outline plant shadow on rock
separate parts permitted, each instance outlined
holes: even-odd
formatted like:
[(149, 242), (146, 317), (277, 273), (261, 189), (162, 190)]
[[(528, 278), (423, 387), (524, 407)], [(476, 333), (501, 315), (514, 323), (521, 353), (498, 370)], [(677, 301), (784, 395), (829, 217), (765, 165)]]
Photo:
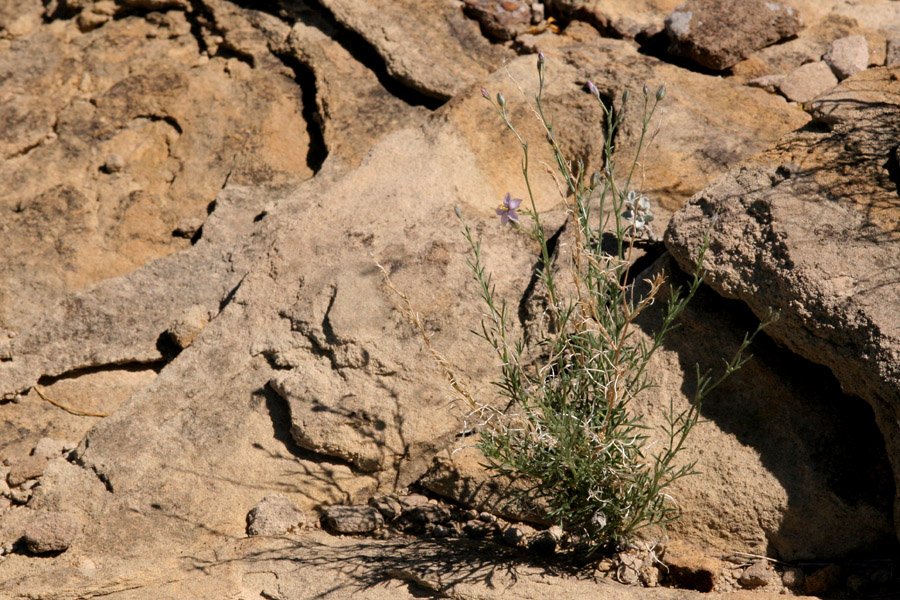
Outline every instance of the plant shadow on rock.
[[(705, 480), (721, 480), (736, 495), (762, 492), (762, 497), (750, 499), (767, 538), (766, 554), (786, 560), (834, 559), (855, 555), (896, 554), (899, 549), (892, 528), (893, 480), (885, 446), (869, 405), (862, 399), (844, 394), (835, 376), (825, 367), (813, 363), (777, 345), (772, 339), (763, 334), (751, 345), (752, 359), (706, 398), (700, 413), (726, 436), (732, 436), (741, 445), (755, 452), (762, 467), (772, 475), (783, 489), (787, 501), (770, 507), (772, 490), (760, 490), (751, 464), (720, 465), (713, 462), (715, 454), (701, 449), (697, 468)], [(666, 338), (662, 350), (674, 353), (684, 376), (680, 392), (687, 398), (694, 396), (695, 370), (719, 372), (723, 366), (718, 358), (739, 345), (744, 331), (754, 331), (759, 321), (742, 301), (724, 299), (704, 285), (682, 316), (681, 325)], [(670, 275), (672, 285), (686, 285), (687, 279), (671, 262)], [(652, 315), (639, 324), (647, 332), (655, 330)], [(713, 486), (690, 479), (686, 485)], [(703, 500), (704, 491), (692, 500)], [(687, 507), (702, 512), (705, 507)]]
[[(382, 585), (390, 580), (401, 580), (410, 584), (410, 592), (416, 597), (445, 597), (446, 591), (458, 585), (469, 587), (480, 584), (492, 587), (512, 585), (522, 577), (549, 576), (558, 575), (567, 568), (563, 565), (546, 563), (530, 556), (523, 551), (502, 547), (490, 542), (471, 540), (438, 541), (415, 539), (371, 540), (359, 537), (351, 544), (327, 544), (310, 537), (300, 538), (282, 538), (264, 548), (252, 550), (232, 560), (259, 569), (264, 568), (279, 574), (280, 588), (284, 591), (305, 579), (302, 568), (338, 570), (344, 578), (332, 578), (327, 597), (346, 591), (350, 598)], [(189, 558), (195, 569), (205, 571), (227, 564), (229, 560), (209, 560), (194, 556)]]

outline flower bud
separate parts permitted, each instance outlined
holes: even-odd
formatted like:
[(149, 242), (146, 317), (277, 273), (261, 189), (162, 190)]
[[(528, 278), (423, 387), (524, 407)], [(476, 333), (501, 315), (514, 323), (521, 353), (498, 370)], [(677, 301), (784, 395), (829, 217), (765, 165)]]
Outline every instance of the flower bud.
[(656, 93), (656, 97), (657, 101), (661, 101), (665, 96), (666, 94), (666, 90), (664, 85), (661, 85), (658, 89)]
[(644, 84), (642, 89), (643, 95), (645, 99), (649, 98), (649, 89), (647, 85), (648, 84)]
[(454, 211), (457, 217), (460, 218), (462, 217), (461, 211), (459, 207), (458, 206), (454, 206)]
[(595, 171), (591, 176), (591, 187), (594, 188), (601, 186), (603, 174), (599, 171)]
[(485, 88), (481, 88), (481, 95), (486, 99), (490, 99), (490, 98), (489, 94)]
[(587, 82), (587, 86), (591, 94), (595, 95), (594, 96), (599, 98), (599, 91), (595, 84), (591, 81), (590, 80)]
[(539, 73), (541, 72), (544, 66), (545, 60), (545, 56), (543, 52), (544, 51), (539, 51), (538, 55), (537, 66)]
[(497, 92), (497, 102), (499, 106), (504, 107), (505, 107), (506, 103), (506, 101), (505, 96), (501, 93)]
[(622, 100), (623, 104), (627, 103), (630, 96), (630, 91), (627, 89), (623, 92), (622, 96)]

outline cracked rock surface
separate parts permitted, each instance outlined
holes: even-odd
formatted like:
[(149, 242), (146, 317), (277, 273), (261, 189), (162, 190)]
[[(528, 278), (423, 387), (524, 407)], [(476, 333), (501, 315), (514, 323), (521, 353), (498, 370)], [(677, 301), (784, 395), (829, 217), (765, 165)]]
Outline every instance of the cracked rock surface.
[[(897, 83), (900, 73), (896, 67), (868, 70), (851, 78), (814, 102), (813, 112), (821, 128), (788, 134), (775, 146), (748, 163), (735, 168), (690, 200), (674, 217), (667, 233), (667, 247), (681, 264), (689, 267), (696, 258), (700, 233), (712, 225), (707, 267), (709, 284), (724, 296), (742, 299), (760, 316), (770, 307), (779, 310), (782, 317), (771, 326), (769, 334), (795, 352), (831, 369), (846, 391), (864, 398), (871, 405), (893, 466), (895, 481), (900, 479), (900, 325), (895, 308), (900, 304), (897, 270), (900, 251), (896, 140), (892, 134), (900, 122), (900, 100)], [(900, 507), (900, 495), (894, 505)]]
[[(49, 461), (26, 495), (0, 506), (0, 596), (49, 598), (268, 597), (275, 598), (540, 597), (580, 598), (595, 594), (598, 586), (516, 562), (490, 543), (330, 537), (313, 524), (329, 505), (358, 505), (431, 479), (433, 489), (484, 511), (498, 496), (471, 490), (489, 480), (474, 460), (446, 461), (466, 420), (396, 295), (385, 285), (376, 260), (421, 316), (423, 328), (462, 381), (500, 409), (503, 400), (489, 396), (496, 365), (490, 349), (468, 331), (481, 316), (454, 210), (457, 206), (479, 238), (498, 293), (517, 308), (516, 336), (534, 317), (536, 247), (517, 230), (498, 227), (494, 208), (506, 192), (525, 197), (516, 142), (478, 92), (504, 93), (510, 116), (531, 143), (533, 164), (551, 163), (541, 128), (522, 99), (534, 88), (536, 50), (548, 54), (547, 102), (559, 140), (591, 170), (600, 169), (605, 134), (587, 80), (625, 121), (614, 142), (624, 163), (638, 142), (641, 85), (667, 85), (664, 113), (640, 178), (663, 226), (684, 201), (736, 164), (809, 122), (810, 116), (767, 92), (682, 68), (639, 51), (633, 41), (607, 38), (576, 18), (563, 33), (522, 34), (515, 43), (491, 44), (457, 2), (346, 0), (249, 2), (143, 0), (22, 3), (21, 18), (0, 12), (0, 93), (10, 126), (0, 133), (4, 236), (11, 241), (0, 270), (0, 411), (10, 438), (0, 440), (0, 459), (22, 460), (44, 436), (81, 441), (75, 452)], [(815, 514), (819, 530), (850, 540), (836, 552), (848, 552), (890, 533), (890, 516), (878, 502), (885, 479), (873, 474), (871, 493), (848, 494), (828, 478), (844, 476), (846, 464), (831, 468), (829, 451), (844, 452), (833, 426), (845, 418), (840, 390), (829, 379), (813, 391), (830, 403), (813, 416), (797, 375), (772, 358), (725, 394), (741, 405), (708, 408), (700, 458), (708, 477), (677, 489), (691, 509), (675, 534), (713, 550), (817, 554), (836, 540), (805, 530), (797, 514)], [(732, 309), (712, 295), (654, 366), (664, 383), (642, 409), (650, 414), (670, 398), (685, 402), (690, 359), (718, 360), (740, 335), (746, 319), (722, 320)], [(73, 514), (80, 527), (65, 552), (36, 561), (16, 544), (39, 513)], [(305, 526), (247, 538), (247, 513), (269, 494), (279, 494), (291, 511), (311, 515)], [(531, 178), (539, 207), (565, 246), (566, 220), (555, 181), (541, 174)], [(609, 598), (694, 598), (693, 591), (634, 589), (604, 583)], [(767, 439), (754, 426), (768, 418), (785, 425)], [(882, 460), (874, 443), (870, 462)]]

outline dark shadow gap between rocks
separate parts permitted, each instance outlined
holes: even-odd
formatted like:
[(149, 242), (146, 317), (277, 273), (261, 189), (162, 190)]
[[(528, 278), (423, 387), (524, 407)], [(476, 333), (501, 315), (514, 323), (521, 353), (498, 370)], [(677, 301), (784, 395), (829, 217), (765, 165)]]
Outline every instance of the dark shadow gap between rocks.
[(301, 91), (302, 109), (302, 116), (307, 126), (307, 134), (309, 138), (307, 157), (307, 165), (314, 173), (318, 173), (328, 156), (328, 150), (324, 136), (323, 118), (318, 108), (317, 99), (318, 92), (315, 75), (312, 69), (303, 63), (290, 53), (279, 53), (274, 55), (288, 68), (294, 73), (294, 79)]
[[(425, 94), (406, 85), (390, 75), (384, 61), (375, 48), (361, 35), (341, 24), (328, 9), (324, 7), (316, 0), (307, 0), (301, 3), (291, 0), (277, 0), (281, 10), (274, 14), (283, 20), (287, 19), (298, 21), (318, 29), (342, 46), (352, 57), (371, 71), (375, 75), (379, 82), (389, 93), (411, 106), (422, 106), (433, 111), (444, 105), (445, 101)], [(244, 0), (235, 3), (240, 6), (251, 5), (247, 8), (257, 8), (256, 3)]]
[(168, 363), (167, 359), (150, 362), (129, 362), (125, 363), (100, 365), (75, 369), (56, 376), (42, 376), (37, 383), (43, 387), (49, 387), (60, 381), (76, 379), (86, 375), (108, 372), (125, 372), (138, 373), (148, 371), (152, 371), (158, 374)]
[[(743, 445), (755, 449), (762, 466), (776, 478), (788, 497), (778, 530), (768, 532), (768, 555), (784, 559), (779, 548), (803, 554), (804, 544), (818, 544), (829, 536), (807, 535), (828, 526), (837, 516), (818, 518), (815, 513), (829, 493), (851, 512), (866, 505), (890, 520), (894, 495), (894, 481), (883, 438), (870, 405), (858, 397), (846, 395), (829, 369), (793, 354), (763, 333), (750, 346), (751, 360), (704, 399), (701, 416)], [(753, 331), (760, 321), (742, 301), (723, 298), (703, 285), (680, 320), (680, 326), (664, 340), (663, 348), (677, 353), (679, 363), (686, 374), (709, 371), (715, 379), (722, 371), (722, 362), (711, 357), (720, 350), (720, 359), (728, 360), (741, 342), (734, 332)], [(857, 556), (890, 556), (900, 551), (896, 538), (886, 530), (880, 538), (871, 531), (859, 534), (879, 538), (850, 555), (821, 553), (808, 559), (829, 561)], [(696, 380), (688, 374), (682, 385), (682, 393), (689, 398), (694, 397)], [(772, 378), (777, 387), (770, 394), (759, 394), (762, 379)], [(687, 276), (679, 272), (673, 275), (671, 285), (687, 286)], [(640, 326), (652, 334), (654, 326), (644, 321)], [(811, 480), (826, 489), (808, 489)]]

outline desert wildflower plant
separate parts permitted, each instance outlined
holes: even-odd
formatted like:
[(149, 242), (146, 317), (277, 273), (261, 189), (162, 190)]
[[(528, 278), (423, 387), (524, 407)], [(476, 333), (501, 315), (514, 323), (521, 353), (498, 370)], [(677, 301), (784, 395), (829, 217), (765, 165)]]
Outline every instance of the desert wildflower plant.
[[(505, 412), (477, 401), (455, 375), (453, 367), (434, 347), (408, 297), (394, 287), (385, 269), (379, 265), (387, 286), (400, 297), (404, 308), (454, 392), (469, 410), (466, 432), (477, 431), (479, 448), (495, 472), (525, 483), (509, 500), (527, 510), (542, 505), (548, 508), (547, 516), (587, 546), (589, 554), (628, 542), (638, 530), (671, 522), (681, 511), (668, 490), (676, 480), (696, 473), (695, 462), (676, 461), (700, 419), (701, 401), (717, 386), (746, 363), (751, 340), (776, 316), (766, 316), (755, 331), (748, 334), (717, 377), (697, 370), (696, 393), (687, 408), (679, 411), (671, 398), (660, 431), (653, 431), (633, 408), (634, 399), (653, 385), (648, 372), (649, 363), (702, 283), (708, 234), (701, 247), (697, 268), (684, 288), (668, 285), (660, 272), (641, 283), (631, 274), (636, 241), (643, 239), (655, 240), (651, 200), (634, 188), (642, 153), (651, 137), (651, 122), (667, 91), (643, 89), (643, 121), (634, 157), (621, 173), (616, 166), (612, 140), (622, 121), (629, 94), (623, 93), (621, 111), (608, 106), (592, 81), (585, 88), (596, 99), (606, 132), (602, 170), (587, 175), (584, 164), (567, 159), (547, 116), (543, 100), (547, 59), (539, 52), (537, 61), (538, 85), (532, 109), (543, 128), (564, 188), (562, 196), (575, 231), (571, 251), (571, 293), (562, 294), (547, 233), (540, 218), (530, 180), (529, 146), (509, 118), (505, 96), (481, 91), (522, 149), (521, 167), (528, 199), (513, 198), (508, 192), (495, 210), (502, 226), (514, 227), (537, 242), (540, 254), (536, 276), (546, 295), (538, 335), (514, 336), (508, 302), (496, 295), (491, 275), (482, 262), (481, 247), (458, 207), (454, 210), (473, 253), (468, 262), (486, 311), (477, 332), (498, 355), (500, 372), (494, 386), (507, 401)], [(637, 317), (656, 302), (665, 302), (659, 327), (648, 339), (636, 334)], [(610, 234), (615, 244), (600, 244)]]
[[(549, 516), (568, 532), (587, 543), (590, 553), (627, 541), (638, 529), (668, 523), (679, 515), (679, 507), (667, 491), (674, 481), (695, 473), (695, 463), (675, 461), (700, 417), (701, 400), (714, 388), (748, 360), (747, 347), (767, 322), (748, 335), (717, 377), (697, 372), (697, 388), (691, 405), (679, 411), (670, 400), (662, 431), (651, 431), (632, 408), (634, 399), (654, 384), (648, 374), (648, 363), (702, 283), (706, 239), (691, 281), (684, 289), (668, 286), (660, 273), (651, 277), (638, 294), (630, 269), (636, 240), (653, 239), (651, 200), (634, 188), (642, 151), (651, 137), (651, 122), (667, 91), (662, 86), (653, 93), (643, 87), (643, 124), (634, 158), (621, 173), (616, 167), (612, 139), (624, 115), (605, 103), (594, 83), (587, 82), (587, 91), (596, 99), (606, 132), (602, 171), (587, 175), (583, 164), (567, 159), (545, 111), (543, 96), (546, 71), (545, 56), (537, 55), (538, 86), (532, 110), (544, 128), (565, 192), (563, 196), (575, 232), (570, 269), (575, 292), (561, 298), (560, 273), (555, 272), (547, 234), (538, 212), (529, 177), (529, 145), (510, 120), (502, 93), (494, 101), (486, 90), (480, 90), (521, 147), (523, 176), (528, 195), (525, 201), (506, 195), (496, 211), (503, 225), (514, 227), (537, 242), (541, 255), (537, 276), (546, 296), (541, 332), (527, 341), (512, 338), (507, 301), (499, 299), (481, 257), (481, 245), (456, 209), (473, 254), (469, 264), (486, 309), (479, 333), (497, 353), (501, 367), (496, 387), (508, 400), (509, 410), (500, 413), (475, 404), (472, 412), (480, 418), (478, 446), (496, 472), (528, 483), (512, 502), (543, 502), (549, 509)], [(635, 333), (635, 319), (653, 303), (665, 301), (660, 327), (650, 339), (642, 341)], [(612, 250), (600, 240), (611, 233), (615, 240)], [(630, 100), (625, 92), (623, 106)]]

